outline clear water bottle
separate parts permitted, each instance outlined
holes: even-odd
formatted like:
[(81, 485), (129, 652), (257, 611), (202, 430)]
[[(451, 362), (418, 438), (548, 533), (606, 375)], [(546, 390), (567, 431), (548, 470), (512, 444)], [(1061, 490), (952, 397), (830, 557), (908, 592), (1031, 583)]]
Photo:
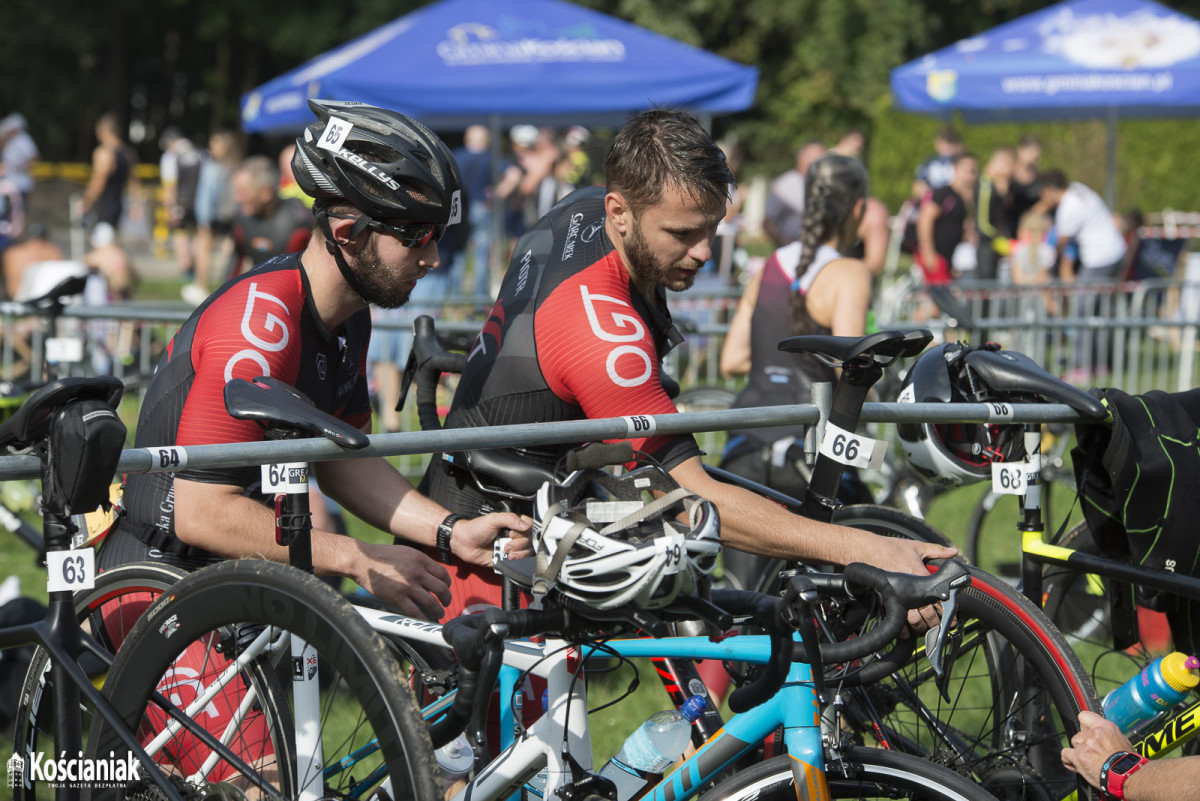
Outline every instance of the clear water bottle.
[(627, 738), (619, 752), (603, 766), (598, 775), (613, 781), (617, 788), (619, 801), (627, 801), (632, 798), (653, 779), (665, 772), (685, 751), (689, 742), (691, 725), (700, 717), (706, 707), (706, 698), (696, 695), (689, 698), (679, 710), (674, 709), (656, 713)]
[(1200, 665), (1200, 659), (1176, 651), (1149, 664), (1138, 674), (1106, 696), (1103, 702), (1104, 715), (1116, 724), (1124, 733), (1129, 734), (1159, 715), (1183, 701), (1200, 682), (1200, 677), (1196, 672)]
[(457, 785), (467, 777), (474, 763), (474, 753), (465, 734), (460, 734), (458, 737), (435, 751), (435, 757), (441, 773), (444, 794)]
[[(545, 790), (548, 780), (548, 767), (543, 767), (525, 786), (525, 798), (534, 800), (544, 798)], [(544, 690), (542, 696), (542, 709), (544, 715), (548, 709), (549, 701), (548, 690)]]

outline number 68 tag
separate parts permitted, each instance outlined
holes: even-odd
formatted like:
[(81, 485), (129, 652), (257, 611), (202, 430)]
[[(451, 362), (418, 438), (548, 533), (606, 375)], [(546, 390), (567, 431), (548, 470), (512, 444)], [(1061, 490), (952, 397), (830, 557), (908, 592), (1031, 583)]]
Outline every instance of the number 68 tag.
[(1029, 466), (1022, 462), (1008, 463), (995, 462), (991, 464), (992, 472), (992, 491), (998, 494), (1024, 495), (1028, 489), (1026, 469)]
[(48, 575), (47, 592), (71, 591), (91, 589), (95, 586), (95, 551), (90, 546), (75, 550), (48, 552), (46, 556)]
[(881, 467), (886, 453), (886, 444), (881, 441), (849, 432), (831, 423), (827, 423), (819, 452), (823, 455), (845, 465), (876, 470)]

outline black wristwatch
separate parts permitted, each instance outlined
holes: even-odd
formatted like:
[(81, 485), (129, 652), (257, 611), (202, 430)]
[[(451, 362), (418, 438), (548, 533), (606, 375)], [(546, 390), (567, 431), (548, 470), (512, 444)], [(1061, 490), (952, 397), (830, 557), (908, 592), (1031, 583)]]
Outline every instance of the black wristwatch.
[(437, 529), (436, 542), (437, 559), (444, 564), (450, 564), (453, 557), (451, 546), (451, 534), (455, 523), (466, 518), (462, 515), (451, 513), (440, 523)]
[(1106, 760), (1100, 772), (1100, 788), (1102, 797), (1111, 801), (1121, 801), (1125, 798), (1124, 789), (1125, 783), (1129, 777), (1147, 763), (1147, 759), (1134, 752), (1120, 751), (1115, 753)]

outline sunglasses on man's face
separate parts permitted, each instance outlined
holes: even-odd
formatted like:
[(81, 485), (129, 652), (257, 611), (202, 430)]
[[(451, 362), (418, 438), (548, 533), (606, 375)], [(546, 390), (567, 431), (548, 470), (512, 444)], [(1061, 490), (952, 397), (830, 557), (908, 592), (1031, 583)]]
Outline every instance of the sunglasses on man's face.
[(430, 242), (439, 242), (446, 230), (446, 224), (424, 223), (411, 223), (399, 225), (394, 225), (374, 220), (368, 223), (368, 227), (379, 232), (396, 236), (405, 247), (412, 248), (422, 248)]

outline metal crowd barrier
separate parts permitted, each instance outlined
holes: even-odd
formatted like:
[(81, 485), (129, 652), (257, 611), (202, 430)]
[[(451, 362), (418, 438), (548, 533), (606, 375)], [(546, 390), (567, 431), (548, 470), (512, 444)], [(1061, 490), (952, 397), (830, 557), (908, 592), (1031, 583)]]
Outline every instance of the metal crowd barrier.
[[(763, 407), (656, 415), (640, 415), (601, 419), (371, 435), (369, 447), (351, 452), (326, 439), (310, 439), (177, 447), (126, 448), (118, 464), (117, 473), (176, 472), (185, 467), (210, 469), (298, 461), (314, 462), (375, 456), (387, 457), (451, 451), (619, 439), (651, 433), (666, 435), (756, 427), (821, 424), (822, 412), (817, 405), (805, 404), (786, 407)], [(1000, 412), (991, 404), (891, 403), (866, 403), (861, 415), (862, 422), (936, 422), (1075, 423), (1087, 420), (1064, 404), (1013, 404)], [(0, 481), (38, 477), (40, 464), (34, 455), (0, 456)]]

